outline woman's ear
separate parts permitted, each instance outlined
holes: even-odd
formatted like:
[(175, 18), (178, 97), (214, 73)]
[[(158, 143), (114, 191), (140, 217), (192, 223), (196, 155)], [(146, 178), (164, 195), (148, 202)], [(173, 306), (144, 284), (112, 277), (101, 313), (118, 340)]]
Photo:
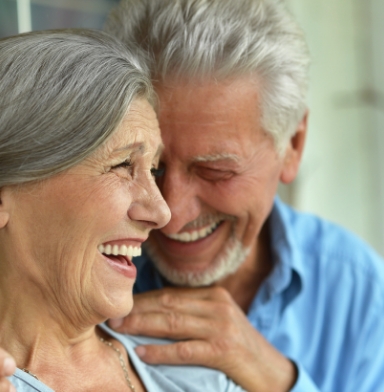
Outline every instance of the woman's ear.
[(4, 199), (5, 189), (6, 188), (0, 188), (0, 229), (4, 228), (8, 223), (10, 215), (5, 204), (6, 204)]
[(304, 148), (307, 131), (307, 125), (308, 111), (307, 111), (298, 126), (296, 132), (292, 137), (287, 147), (284, 159), (284, 163), (282, 171), (280, 177), (281, 182), (287, 184), (291, 182), (295, 179), (298, 172)]

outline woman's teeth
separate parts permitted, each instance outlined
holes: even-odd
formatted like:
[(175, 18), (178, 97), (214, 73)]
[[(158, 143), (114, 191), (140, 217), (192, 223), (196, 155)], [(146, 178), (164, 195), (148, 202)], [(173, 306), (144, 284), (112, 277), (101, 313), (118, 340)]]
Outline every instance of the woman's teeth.
[(109, 245), (103, 246), (105, 245), (99, 245), (98, 250), (102, 253), (106, 255), (112, 255), (116, 256), (120, 255), (129, 257), (130, 258), (141, 255), (141, 248), (137, 247), (122, 245), (121, 246), (115, 245), (112, 246), (108, 244)]
[(165, 235), (169, 238), (182, 242), (190, 242), (198, 240), (206, 237), (214, 231), (220, 223), (221, 222), (216, 222), (206, 227), (201, 229), (188, 232), (184, 232), (179, 234), (171, 234)]

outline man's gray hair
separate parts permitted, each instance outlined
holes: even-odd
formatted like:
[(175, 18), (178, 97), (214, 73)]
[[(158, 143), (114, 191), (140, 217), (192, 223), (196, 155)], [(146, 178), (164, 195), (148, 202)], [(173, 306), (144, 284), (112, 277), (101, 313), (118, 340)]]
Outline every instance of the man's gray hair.
[(302, 32), (280, 0), (122, 0), (120, 4), (111, 12), (104, 29), (128, 44), (133, 40), (153, 56), (152, 69), (152, 78), (161, 81), (174, 80), (180, 77), (221, 79), (250, 74), (255, 75), (255, 87), (260, 91), (263, 129), (272, 135), (279, 150), (283, 149), (289, 139), (294, 133), (306, 110), (306, 97), (309, 59), (307, 47)]
[(46, 178), (74, 166), (92, 153), (114, 132), (129, 109), (130, 102), (137, 97), (146, 97), (150, 102), (153, 98), (152, 86), (144, 57), (135, 45), (121, 44), (117, 39), (102, 32), (86, 30), (55, 30), (30, 33), (6, 38), (0, 41), (0, 186), (15, 184)]

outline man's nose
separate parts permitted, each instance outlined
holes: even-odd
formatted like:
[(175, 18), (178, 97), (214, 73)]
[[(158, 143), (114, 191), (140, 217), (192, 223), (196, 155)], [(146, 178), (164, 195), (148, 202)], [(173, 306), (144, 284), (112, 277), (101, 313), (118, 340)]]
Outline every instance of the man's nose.
[(178, 232), (188, 223), (196, 219), (200, 215), (201, 209), (201, 204), (198, 195), (198, 185), (192, 175), (179, 170), (167, 169), (159, 184), (161, 192), (169, 207), (171, 212), (171, 220), (162, 231), (168, 234), (173, 234)]

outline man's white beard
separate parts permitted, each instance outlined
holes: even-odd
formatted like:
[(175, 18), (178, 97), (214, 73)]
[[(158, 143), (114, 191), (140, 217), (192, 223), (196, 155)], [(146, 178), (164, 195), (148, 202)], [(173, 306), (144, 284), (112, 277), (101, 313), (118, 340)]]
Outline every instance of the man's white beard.
[(212, 284), (235, 272), (246, 259), (249, 254), (250, 249), (243, 246), (241, 242), (232, 234), (231, 238), (227, 242), (224, 249), (217, 255), (211, 264), (206, 270), (199, 272), (180, 271), (173, 268), (169, 267), (157, 250), (155, 246), (148, 241), (144, 244), (145, 250), (159, 272), (165, 278), (170, 282), (178, 286), (196, 287), (207, 286)]

